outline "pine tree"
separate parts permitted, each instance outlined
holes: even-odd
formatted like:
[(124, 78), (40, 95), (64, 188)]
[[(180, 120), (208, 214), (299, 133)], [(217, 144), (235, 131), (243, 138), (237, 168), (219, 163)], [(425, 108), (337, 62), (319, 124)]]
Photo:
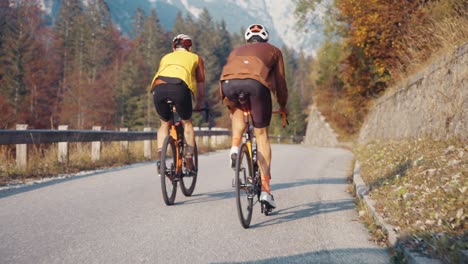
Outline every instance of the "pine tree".
[(13, 5), (4, 11), (6, 16), (2, 28), (2, 51), (0, 55), (0, 63), (2, 66), (0, 70), (0, 90), (11, 108), (10, 115), (2, 118), (10, 124), (16, 122), (27, 123), (31, 123), (36, 112), (37, 92), (38, 87), (35, 82), (37, 80), (34, 66), (43, 58), (40, 53), (42, 49), (41, 44), (34, 36), (39, 29), (42, 22), (41, 17), (42, 13), (38, 7), (36, 1), (26, 0)]
[[(214, 45), (213, 49), (213, 53), (216, 58), (217, 62), (216, 68), (214, 72), (214, 78), (207, 100), (210, 107), (211, 113), (212, 111), (211, 117), (214, 119), (210, 121), (210, 126), (217, 125), (227, 126), (226, 121), (230, 120), (229, 119), (229, 112), (225, 109), (226, 107), (222, 104), (219, 89), (219, 80), (223, 65), (225, 65), (230, 52), (232, 49), (231, 37), (229, 32), (227, 31), (225, 23), (223, 19), (220, 23), (216, 24), (216, 28), (212, 35)], [(215, 118), (221, 121), (222, 122), (215, 122)]]
[(75, 66), (70, 62), (73, 62), (77, 52), (75, 50), (77, 45), (75, 43), (79, 42), (78, 34), (81, 20), (83, 19), (84, 11), (80, 0), (65, 0), (61, 3), (60, 8), (54, 28), (56, 35), (56, 41), (58, 42), (56, 48), (61, 57), (63, 73), (62, 74), (62, 84), (65, 88), (68, 84), (67, 79), (67, 74), (73, 72)]
[(113, 83), (109, 77), (113, 74), (112, 65), (117, 47), (115, 35), (116, 31), (111, 21), (111, 16), (108, 6), (104, 0), (95, 0), (89, 2), (86, 9), (81, 5), (81, 1), (69, 0), (62, 3), (55, 29), (57, 37), (58, 50), (60, 55), (63, 67), (62, 80), (62, 87), (63, 99), (60, 103), (61, 118), (68, 121), (77, 128), (83, 128), (95, 125), (104, 125), (112, 123), (114, 107)]
[[(182, 33), (190, 35), (187, 31), (188, 28), (187, 27), (185, 21), (181, 12), (179, 10), (176, 15), (173, 26), (172, 31), (174, 35), (174, 36), (178, 34)], [(186, 32), (188, 33), (185, 33)]]
[[(156, 11), (154, 8), (144, 22), (142, 30), (135, 40), (134, 45), (128, 60), (122, 68), (122, 73), (119, 80), (116, 100), (118, 109), (117, 114), (119, 125), (137, 128), (157, 126), (158, 120), (152, 100), (152, 95), (149, 91), (149, 86), (152, 79), (159, 66), (159, 62), (164, 54), (170, 51), (171, 47), (171, 43), (166, 33), (160, 23)], [(138, 14), (134, 16), (137, 21), (140, 17)], [(136, 20), (134, 24), (139, 24)]]
[(140, 35), (143, 31), (145, 22), (147, 19), (147, 17), (144, 11), (139, 7), (138, 7), (132, 20), (133, 28), (131, 35), (134, 39), (135, 38)]
[(102, 71), (113, 61), (113, 54), (116, 49), (116, 44), (113, 40), (112, 35), (112, 26), (110, 10), (104, 0), (96, 0), (94, 4), (90, 4), (89, 8), (89, 12), (87, 12), (87, 26), (89, 30), (87, 38), (88, 41), (85, 44), (87, 51), (85, 61), (87, 65), (88, 77), (91, 78), (91, 82), (94, 82), (97, 78), (98, 73)]
[(81, 109), (83, 113), (83, 126), (89, 127), (96, 124), (103, 125), (107, 125), (112, 119), (114, 107), (113, 84), (108, 79), (108, 75), (112, 73), (111, 68), (117, 48), (117, 44), (113, 37), (115, 30), (111, 21), (111, 16), (110, 11), (106, 3), (102, 0), (96, 0), (89, 3), (85, 18), (83, 36), (84, 40), (82, 44), (84, 48), (82, 52), (83, 60), (83, 72), (80, 79), (83, 101)]
[(194, 21), (193, 17), (188, 13), (186, 14), (185, 18), (183, 18), (182, 13), (178, 12), (176, 16), (172, 30), (173, 36), (175, 36), (179, 34), (184, 34), (188, 35), (192, 38), (193, 42), (193, 50), (197, 52), (198, 46), (196, 45), (201, 44), (198, 42), (199, 32), (199, 28), (198, 24)]
[[(0, 1), (0, 48), (2, 47), (3, 40), (6, 29), (7, 22), (8, 20), (8, 16), (11, 11), (10, 12), (11, 7), (10, 6), (9, 1)], [(0, 49), (0, 52), (1, 52), (2, 49)], [(1, 80), (1, 75), (0, 78)]]
[(6, 41), (7, 35), (11, 34), (10, 26), (7, 22), (12, 20), (13, 15), (13, 11), (10, 5), (9, 1), (0, 1), (0, 67), (0, 103), (1, 107), (0, 110), (2, 114), (0, 117), (0, 123), (2, 123), (2, 127), (7, 128), (14, 122), (13, 107), (12, 101), (10, 89), (5, 84), (8, 77), (4, 76), (8, 74), (7, 69), (7, 47)]

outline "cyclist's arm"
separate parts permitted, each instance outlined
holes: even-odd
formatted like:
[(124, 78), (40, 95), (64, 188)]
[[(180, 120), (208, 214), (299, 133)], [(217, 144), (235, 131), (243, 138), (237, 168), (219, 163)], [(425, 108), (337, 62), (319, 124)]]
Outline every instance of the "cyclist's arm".
[(198, 65), (195, 76), (196, 76), (197, 88), (197, 103), (195, 109), (199, 109), (201, 106), (204, 100), (205, 96), (205, 81), (204, 64), (203, 60), (199, 55)]
[(276, 65), (274, 69), (275, 73), (276, 83), (276, 95), (278, 103), (280, 107), (280, 110), (286, 110), (286, 106), (288, 98), (288, 93), (287, 86), (285, 78), (285, 74), (284, 65), (282, 54), (280, 50), (278, 50), (278, 60)]

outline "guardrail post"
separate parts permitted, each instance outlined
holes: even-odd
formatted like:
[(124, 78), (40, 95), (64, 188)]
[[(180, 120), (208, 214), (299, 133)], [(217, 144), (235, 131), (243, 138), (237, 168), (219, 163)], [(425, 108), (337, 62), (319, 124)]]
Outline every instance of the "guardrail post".
[[(69, 155), (68, 142), (59, 142), (58, 145), (58, 160), (61, 164), (62, 163), (68, 164), (69, 159)], [(68, 130), (68, 125), (59, 125), (58, 128), (58, 130)]]
[[(222, 136), (223, 141), (222, 139), (223, 144), (228, 144), (228, 146), (231, 146), (230, 135), (230, 133), (229, 133), (226, 135)], [(223, 129), (227, 131), (229, 130), (227, 129)]]
[[(213, 147), (217, 147), (224, 144), (229, 141), (229, 136), (225, 135), (214, 135), (216, 136), (211, 136), (211, 143)], [(211, 128), (212, 131), (228, 131), (224, 128), (212, 127), (214, 128)]]
[[(210, 137), (208, 136), (202, 136), (202, 141), (203, 145), (208, 146), (209, 146), (209, 141)], [(210, 129), (207, 127), (201, 127), (201, 131), (206, 131)]]
[[(100, 159), (101, 149), (101, 141), (93, 141), (92, 144), (92, 154), (91, 158), (93, 162), (97, 161)], [(92, 129), (93, 130), (99, 131), (101, 130), (101, 126), (93, 126)]]
[[(16, 144), (16, 163), (19, 168), (24, 169), (27, 167), (27, 157), (28, 155), (27, 144)], [(27, 124), (17, 124), (16, 126), (16, 130), (26, 130), (28, 126)]]
[[(218, 141), (219, 136), (210, 136), (210, 147), (216, 147), (219, 143), (219, 139)], [(216, 128), (214, 127), (209, 130), (213, 131), (219, 131), (219, 128)]]
[[(120, 144), (121, 148), (124, 152), (128, 152), (129, 148), (129, 141), (120, 141)], [(128, 128), (120, 128), (120, 131), (123, 132), (128, 132)]]
[[(152, 147), (151, 140), (144, 140), (144, 157), (148, 159), (151, 159), (152, 155)], [(150, 127), (149, 127), (144, 128), (145, 133), (147, 131), (151, 131), (151, 129)]]
[(199, 136), (195, 136), (200, 129), (199, 127), (195, 127), (194, 125), (193, 129), (194, 127), (194, 131), (195, 143), (198, 145), (196, 146), (200, 146), (200, 138)]

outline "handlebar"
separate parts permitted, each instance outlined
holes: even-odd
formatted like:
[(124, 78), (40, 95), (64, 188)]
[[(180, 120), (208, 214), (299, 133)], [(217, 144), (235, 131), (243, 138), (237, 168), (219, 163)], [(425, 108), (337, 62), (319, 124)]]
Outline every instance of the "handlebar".
[(195, 110), (194, 108), (193, 112), (202, 112), (206, 113), (204, 115), (204, 121), (207, 122), (208, 122), (210, 115), (211, 117), (210, 108), (206, 107), (205, 107)]
[(287, 124), (288, 126), (289, 124), (289, 122), (287, 118), (287, 114), (284, 112), (278, 110), (271, 112), (274, 114), (280, 114), (282, 118), (282, 127), (285, 128)]

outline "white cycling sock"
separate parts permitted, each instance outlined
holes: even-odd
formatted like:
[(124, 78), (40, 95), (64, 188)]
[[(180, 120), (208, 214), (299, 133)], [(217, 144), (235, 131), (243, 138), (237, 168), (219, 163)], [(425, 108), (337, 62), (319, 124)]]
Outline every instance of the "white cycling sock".
[(240, 148), (236, 146), (232, 146), (230, 152), (230, 157), (231, 155), (231, 154), (236, 153), (238, 153), (239, 149)]

